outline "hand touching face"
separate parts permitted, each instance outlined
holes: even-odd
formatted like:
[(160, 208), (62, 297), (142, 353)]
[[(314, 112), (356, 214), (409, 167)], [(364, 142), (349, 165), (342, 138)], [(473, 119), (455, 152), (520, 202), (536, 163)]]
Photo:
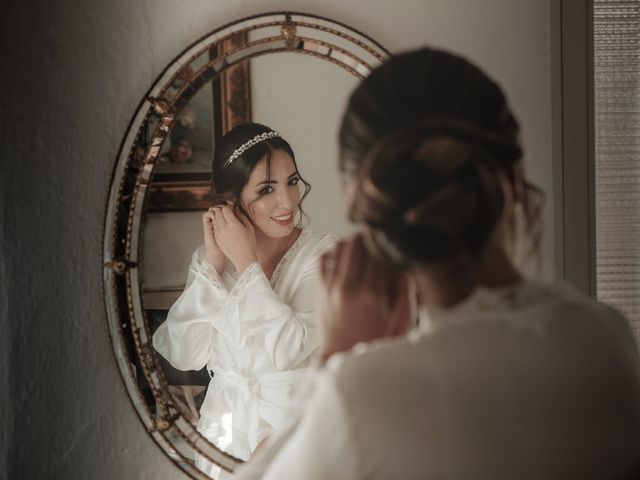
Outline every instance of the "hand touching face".
[(320, 311), (323, 333), (323, 341), (321, 347), (321, 359), (325, 360), (335, 353), (348, 350), (357, 343), (404, 334), (409, 330), (411, 323), (411, 293), (406, 275), (396, 269), (373, 258), (366, 249), (361, 236), (357, 235), (337, 245), (335, 250), (324, 255), (321, 260), (321, 270), (322, 282)]
[(238, 272), (242, 272), (251, 264), (257, 261), (257, 242), (254, 228), (248, 218), (230, 203), (230, 204), (214, 207), (210, 209), (212, 220), (211, 220), (214, 242), (222, 254), (232, 262)]
[(209, 265), (213, 266), (220, 275), (225, 268), (226, 256), (216, 241), (214, 233), (214, 225), (216, 210), (213, 206), (202, 215), (205, 252), (205, 259)]

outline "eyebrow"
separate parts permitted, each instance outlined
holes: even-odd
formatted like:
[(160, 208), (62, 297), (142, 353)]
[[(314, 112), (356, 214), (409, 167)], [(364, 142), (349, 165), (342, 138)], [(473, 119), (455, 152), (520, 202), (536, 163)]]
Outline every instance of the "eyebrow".
[[(255, 185), (258, 186), (269, 184), (275, 184), (279, 183), (275, 180), (264, 180), (266, 181), (259, 182)], [(296, 171), (288, 176), (287, 179), (288, 180), (295, 176), (299, 176), (299, 173)]]

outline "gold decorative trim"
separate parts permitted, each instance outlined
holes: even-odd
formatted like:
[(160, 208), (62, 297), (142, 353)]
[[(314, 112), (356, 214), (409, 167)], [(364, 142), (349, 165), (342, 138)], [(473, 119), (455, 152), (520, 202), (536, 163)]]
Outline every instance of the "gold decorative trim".
[(294, 44), (294, 40), (296, 35), (296, 28), (295, 23), (292, 22), (290, 16), (287, 16), (285, 22), (281, 28), (281, 34), (285, 41), (287, 48), (292, 48)]
[(149, 429), (150, 432), (157, 431), (163, 432), (168, 430), (172, 426), (172, 422), (164, 418), (157, 418), (153, 427)]
[(137, 267), (137, 264), (134, 262), (130, 262), (122, 258), (118, 258), (104, 264), (104, 267), (112, 270), (115, 274), (119, 275), (123, 275), (128, 269)]
[(153, 113), (160, 116), (164, 116), (170, 113), (171, 115), (175, 114), (173, 107), (167, 99), (160, 97), (149, 97), (147, 100), (151, 103), (152, 107)]

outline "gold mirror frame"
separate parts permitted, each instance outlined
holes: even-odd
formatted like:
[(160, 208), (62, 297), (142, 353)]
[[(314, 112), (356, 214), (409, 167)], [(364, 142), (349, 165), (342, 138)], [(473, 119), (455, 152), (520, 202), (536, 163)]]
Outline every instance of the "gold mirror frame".
[[(341, 23), (319, 16), (293, 12), (274, 12), (247, 17), (219, 28), (199, 39), (177, 56), (161, 74), (140, 103), (120, 147), (112, 178), (109, 198), (105, 213), (103, 243), (103, 288), (107, 321), (116, 360), (128, 394), (144, 426), (161, 449), (190, 477), (200, 479), (209, 478), (188, 459), (188, 449), (195, 450), (222, 469), (232, 472), (242, 461), (216, 448), (196, 431), (195, 426), (183, 416), (169, 393), (166, 380), (151, 342), (151, 336), (139, 285), (143, 211), (156, 161), (179, 111), (200, 88), (229, 68), (244, 60), (271, 53), (290, 52), (310, 55), (332, 63), (361, 79), (390, 54), (386, 49), (366, 35)], [(174, 92), (169, 87), (194, 60), (237, 34), (246, 34), (248, 40), (238, 47), (216, 49), (218, 54), (206, 62), (183, 87)], [(132, 361), (139, 365), (153, 396), (155, 406), (146, 400), (135, 374)], [(172, 438), (182, 438), (185, 446), (178, 447), (172, 443)]]

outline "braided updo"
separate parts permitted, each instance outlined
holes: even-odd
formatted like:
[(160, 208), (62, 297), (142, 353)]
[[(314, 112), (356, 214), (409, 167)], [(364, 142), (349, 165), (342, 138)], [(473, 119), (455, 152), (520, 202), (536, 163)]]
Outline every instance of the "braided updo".
[[(352, 94), (340, 130), (340, 165), (342, 172), (352, 177), (354, 181), (349, 201), (349, 216), (352, 221), (365, 225), (369, 244), (377, 254), (400, 266), (418, 266), (453, 260), (472, 259), (485, 247), (502, 216), (505, 204), (504, 179), (515, 182), (515, 167), (522, 156), (518, 123), (509, 109), (504, 95), (498, 86), (479, 69), (460, 57), (441, 51), (427, 48), (395, 56), (373, 71)], [(525, 190), (520, 201), (524, 209), (528, 233), (534, 238), (534, 250), (539, 242), (538, 222), (542, 197), (539, 189), (525, 181)]]

